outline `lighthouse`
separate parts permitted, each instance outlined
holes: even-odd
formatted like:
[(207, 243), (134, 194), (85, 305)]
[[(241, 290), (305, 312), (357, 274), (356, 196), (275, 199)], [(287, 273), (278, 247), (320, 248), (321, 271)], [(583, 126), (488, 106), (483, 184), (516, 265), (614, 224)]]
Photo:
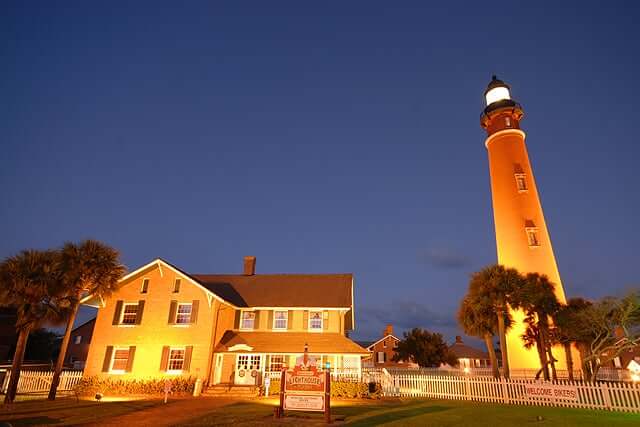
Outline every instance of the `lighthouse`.
[[(555, 293), (561, 304), (566, 302), (563, 288), (546, 224), (533, 172), (525, 143), (525, 133), (519, 125), (525, 114), (520, 104), (512, 99), (510, 86), (493, 76), (484, 94), (486, 106), (481, 115), (481, 125), (487, 132), (485, 143), (488, 154), (498, 263), (507, 267), (512, 267), (523, 273), (544, 273), (555, 286)], [(525, 330), (523, 311), (512, 311), (514, 323), (507, 335), (507, 346), (510, 369), (530, 369), (539, 367), (539, 361), (535, 347), (529, 350), (524, 347), (521, 337)], [(554, 348), (554, 355), (560, 366), (564, 365), (564, 356), (561, 348)]]

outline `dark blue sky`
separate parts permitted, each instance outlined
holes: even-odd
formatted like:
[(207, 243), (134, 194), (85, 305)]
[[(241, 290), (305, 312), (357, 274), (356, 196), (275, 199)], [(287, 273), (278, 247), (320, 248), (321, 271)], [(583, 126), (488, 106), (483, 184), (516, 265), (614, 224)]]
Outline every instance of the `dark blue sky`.
[(467, 286), (469, 273), (496, 260), (485, 137), (479, 123), (483, 91), (493, 72), (511, 84), (514, 96), (525, 108), (524, 130), (567, 295), (594, 297), (618, 293), (638, 284), (639, 141), (637, 129), (640, 93), (640, 8), (633, 2), (437, 2), (276, 2), (21, 2), (3, 2), (0, 17), (0, 127), (1, 163), (0, 258), (27, 247), (45, 248), (91, 236), (119, 248), (130, 270), (160, 256), (193, 273), (240, 272), (243, 255), (256, 255), (258, 272), (354, 272), (356, 279), (357, 338), (375, 338), (386, 321), (402, 328), (421, 326), (455, 336), (454, 311)]

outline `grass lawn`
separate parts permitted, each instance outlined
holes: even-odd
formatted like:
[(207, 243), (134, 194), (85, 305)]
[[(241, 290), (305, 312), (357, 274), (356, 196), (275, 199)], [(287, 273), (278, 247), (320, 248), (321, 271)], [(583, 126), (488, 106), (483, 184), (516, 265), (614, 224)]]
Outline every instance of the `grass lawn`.
[[(77, 401), (68, 398), (49, 402), (45, 400), (21, 402), (8, 406), (0, 405), (0, 421), (9, 421), (13, 426), (34, 425), (63, 425), (92, 423), (129, 426), (143, 424), (158, 426), (171, 425), (203, 426), (208, 425), (270, 425), (274, 426), (323, 425), (323, 414), (288, 412), (284, 419), (276, 420), (272, 418), (275, 400), (239, 401), (222, 400), (214, 398), (197, 398), (175, 399), (164, 405), (160, 399), (110, 402)], [(632, 414), (560, 408), (513, 406), (475, 403), (446, 400), (410, 399), (403, 400), (390, 399), (377, 401), (361, 400), (332, 402), (332, 415), (337, 424), (352, 426), (392, 425), (397, 426), (488, 426), (492, 427), (515, 426), (521, 427), (576, 426), (640, 426), (640, 414)], [(539, 422), (538, 416), (544, 417)]]
[[(445, 400), (409, 400), (399, 400), (336, 402), (332, 410), (332, 416), (338, 423), (353, 426), (391, 425), (396, 426), (488, 426), (492, 427), (515, 426), (523, 427), (528, 426), (544, 427), (553, 426), (640, 426), (640, 414), (631, 414), (561, 408), (497, 405)], [(272, 419), (273, 406), (252, 402), (240, 402), (219, 409), (201, 417), (193, 419), (183, 424), (192, 426), (233, 424), (242, 425), (275, 425), (322, 424), (322, 414), (315, 414), (299, 412), (288, 412), (286, 417), (280, 421)], [(544, 418), (540, 421), (536, 420), (538, 415)]]

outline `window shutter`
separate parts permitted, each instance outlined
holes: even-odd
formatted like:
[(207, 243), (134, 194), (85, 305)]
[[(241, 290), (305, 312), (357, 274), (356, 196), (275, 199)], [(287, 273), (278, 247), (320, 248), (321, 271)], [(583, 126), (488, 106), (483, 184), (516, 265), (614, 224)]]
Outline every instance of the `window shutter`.
[(168, 346), (163, 346), (162, 350), (161, 361), (160, 370), (163, 371), (167, 371), (170, 347)]
[(329, 313), (328, 311), (324, 311), (323, 314), (323, 330), (327, 331), (329, 327)]
[(175, 323), (177, 308), (177, 302), (176, 300), (172, 300), (170, 304), (169, 316), (168, 321), (169, 324), (173, 324)]
[(240, 328), (240, 324), (241, 312), (242, 311), (238, 310), (235, 313), (234, 325), (234, 329), (238, 329)]
[(193, 300), (192, 303), (191, 314), (190, 319), (190, 323), (194, 324), (197, 323), (198, 312), (199, 306), (199, 300)]
[(192, 356), (193, 346), (187, 346), (185, 349), (185, 352), (183, 366), (182, 372), (188, 372), (190, 368), (191, 358)]
[(274, 312), (273, 310), (269, 310), (268, 313), (268, 320), (267, 329), (273, 329), (274, 325)]
[(136, 348), (136, 346), (130, 346), (129, 349), (127, 364), (125, 372), (131, 372), (132, 370)]
[(307, 330), (308, 329), (309, 315), (309, 311), (307, 310), (305, 310), (303, 316), (303, 330)]
[(259, 325), (260, 317), (260, 310), (257, 310), (253, 313), (255, 313), (254, 324), (254, 328), (252, 329), (256, 330), (260, 329)]
[(110, 365), (113, 352), (113, 346), (107, 346), (106, 349), (105, 357), (103, 363), (102, 372), (109, 372)]
[(138, 306), (137, 311), (136, 320), (135, 324), (139, 325), (140, 324), (141, 324), (144, 308), (145, 301), (143, 300), (139, 300), (138, 302)]
[(123, 305), (123, 301), (119, 299), (116, 303), (113, 320), (112, 324), (117, 326), (120, 322), (121, 314)]
[(293, 327), (293, 310), (289, 310), (288, 312), (288, 316), (287, 329), (291, 330)]

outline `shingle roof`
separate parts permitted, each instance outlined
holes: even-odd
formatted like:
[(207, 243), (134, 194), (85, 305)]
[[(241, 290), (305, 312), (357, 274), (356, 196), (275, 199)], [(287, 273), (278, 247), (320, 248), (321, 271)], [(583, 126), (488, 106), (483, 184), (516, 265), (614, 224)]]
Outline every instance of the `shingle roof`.
[(460, 342), (456, 342), (448, 348), (457, 358), (480, 359), (490, 359), (487, 353), (481, 350), (467, 345)]
[[(224, 352), (235, 345), (241, 344), (248, 345), (253, 349), (249, 352), (280, 353), (302, 353), (307, 343), (309, 353), (316, 354), (369, 354), (369, 352), (343, 335), (335, 333), (281, 332), (283, 333), (261, 332), (226, 331), (214, 352)], [(233, 352), (242, 352), (242, 350)]]
[(225, 300), (239, 307), (309, 307), (350, 308), (352, 303), (352, 274), (276, 274), (232, 275), (191, 274), (191, 276), (209, 290)]

